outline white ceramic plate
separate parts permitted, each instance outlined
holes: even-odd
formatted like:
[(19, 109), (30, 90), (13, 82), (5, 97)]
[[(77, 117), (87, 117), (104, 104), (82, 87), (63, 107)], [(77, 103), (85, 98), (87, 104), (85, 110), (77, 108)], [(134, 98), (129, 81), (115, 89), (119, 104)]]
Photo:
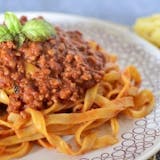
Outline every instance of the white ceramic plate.
[[(75, 29), (82, 31), (87, 38), (92, 39), (96, 41), (104, 47), (108, 52), (112, 52), (118, 55), (119, 64), (123, 68), (128, 65), (131, 64), (135, 65), (141, 73), (143, 78), (143, 83), (142, 87), (151, 89), (154, 93), (156, 97), (156, 103), (154, 111), (151, 114), (144, 118), (136, 120), (129, 120), (126, 118), (120, 119), (120, 124), (119, 143), (115, 145), (101, 149), (85, 154), (81, 156), (73, 157), (62, 154), (54, 150), (48, 150), (40, 148), (34, 148), (33, 151), (20, 160), (82, 160), (145, 160), (157, 152), (160, 148), (160, 54), (159, 50), (150, 44), (136, 36), (136, 35), (132, 33), (125, 27), (115, 24), (111, 24), (111, 23), (93, 19), (61, 14), (36, 12), (26, 12), (24, 13), (17, 13), (18, 16), (22, 15), (26, 15), (30, 18), (41, 15), (54, 24), (59, 25), (66, 29), (71, 30)], [(3, 16), (0, 14), (0, 20), (3, 20)]]

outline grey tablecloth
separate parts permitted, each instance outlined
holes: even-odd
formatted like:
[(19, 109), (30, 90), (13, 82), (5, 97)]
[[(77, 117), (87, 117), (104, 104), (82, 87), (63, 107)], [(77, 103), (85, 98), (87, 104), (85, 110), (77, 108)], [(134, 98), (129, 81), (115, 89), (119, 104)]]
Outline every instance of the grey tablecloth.
[(128, 25), (132, 25), (137, 17), (150, 15), (151, 14), (160, 12), (160, 0), (0, 0), (0, 12), (3, 12), (7, 10), (14, 11), (42, 11), (61, 12), (68, 13), (77, 14), (85, 16), (90, 16), (108, 20)]

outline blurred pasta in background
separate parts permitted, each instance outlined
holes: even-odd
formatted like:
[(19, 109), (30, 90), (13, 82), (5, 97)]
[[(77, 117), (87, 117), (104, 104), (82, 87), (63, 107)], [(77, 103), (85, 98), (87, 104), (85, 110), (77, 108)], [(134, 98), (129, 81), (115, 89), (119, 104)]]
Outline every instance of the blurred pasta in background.
[(137, 20), (134, 26), (134, 29), (136, 33), (152, 43), (157, 46), (160, 47), (160, 14), (156, 14), (158, 15), (155, 15), (148, 17), (141, 18), (137, 19)]

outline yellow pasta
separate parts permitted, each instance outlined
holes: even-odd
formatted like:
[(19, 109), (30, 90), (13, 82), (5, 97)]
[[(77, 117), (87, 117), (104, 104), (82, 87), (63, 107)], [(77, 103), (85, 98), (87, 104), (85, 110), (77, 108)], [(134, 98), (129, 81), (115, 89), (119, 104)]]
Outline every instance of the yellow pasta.
[[(141, 77), (135, 66), (128, 66), (122, 72), (117, 65), (115, 56), (108, 56), (108, 69), (106, 69), (103, 79), (95, 86), (87, 90), (83, 98), (78, 101), (74, 104), (62, 104), (58, 102), (44, 110), (40, 111), (29, 108), (25, 109), (26, 118), (16, 113), (9, 113), (6, 119), (1, 119), (0, 122), (1, 129), (0, 134), (3, 138), (0, 137), (0, 160), (8, 160), (20, 157), (28, 153), (32, 147), (32, 143), (36, 142), (43, 147), (50, 149), (56, 148), (59, 151), (71, 155), (78, 155), (96, 149), (114, 144), (118, 142), (117, 135), (121, 127), (118, 122), (118, 116), (121, 112), (125, 116), (129, 116), (133, 118), (138, 118), (143, 117), (152, 111), (154, 104), (154, 97), (151, 91), (145, 89), (140, 91), (139, 89), (141, 82)], [(9, 93), (5, 90), (0, 90), (0, 103), (9, 104)], [(66, 142), (63, 138), (64, 135), (72, 135), (77, 145), (77, 149), (73, 148), (71, 144)], [(99, 135), (98, 131), (101, 130), (102, 125), (109, 128), (112, 132), (105, 131), (103, 135)], [(27, 64), (27, 73), (34, 71), (34, 67)], [(67, 108), (73, 109), (71, 113), (64, 113)], [(94, 47), (95, 43), (93, 41), (90, 45)]]
[(9, 99), (5, 91), (1, 89), (0, 90), (0, 102), (4, 104), (8, 104), (9, 103)]
[(135, 32), (147, 40), (159, 47), (160, 47), (160, 15), (158, 14), (156, 15), (155, 15), (148, 17), (139, 18), (136, 22), (134, 26), (134, 28)]

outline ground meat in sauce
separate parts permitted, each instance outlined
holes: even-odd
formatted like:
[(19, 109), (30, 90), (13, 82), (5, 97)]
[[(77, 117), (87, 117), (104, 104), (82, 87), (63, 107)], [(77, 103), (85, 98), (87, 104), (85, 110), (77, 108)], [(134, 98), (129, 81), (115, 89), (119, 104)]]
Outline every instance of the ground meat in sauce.
[[(84, 40), (82, 34), (78, 31), (66, 32), (56, 26), (56, 36), (51, 38), (44, 42), (36, 42), (26, 41), (18, 50), (12, 42), (6, 42), (0, 43), (0, 88), (4, 89), (13, 88), (15, 92), (9, 95), (9, 104), (7, 110), (9, 112), (18, 112), (23, 110), (27, 107), (31, 107), (35, 109), (40, 110), (46, 108), (51, 105), (56, 101), (63, 103), (74, 102), (83, 97), (87, 89), (90, 88), (100, 81), (104, 73), (105, 58), (102, 52), (98, 50), (93, 50), (86, 40)], [(36, 67), (36, 71), (32, 74), (26, 74), (25, 65), (26, 62), (32, 64)], [(22, 17), (21, 22), (23, 24), (27, 21), (26, 17)]]

